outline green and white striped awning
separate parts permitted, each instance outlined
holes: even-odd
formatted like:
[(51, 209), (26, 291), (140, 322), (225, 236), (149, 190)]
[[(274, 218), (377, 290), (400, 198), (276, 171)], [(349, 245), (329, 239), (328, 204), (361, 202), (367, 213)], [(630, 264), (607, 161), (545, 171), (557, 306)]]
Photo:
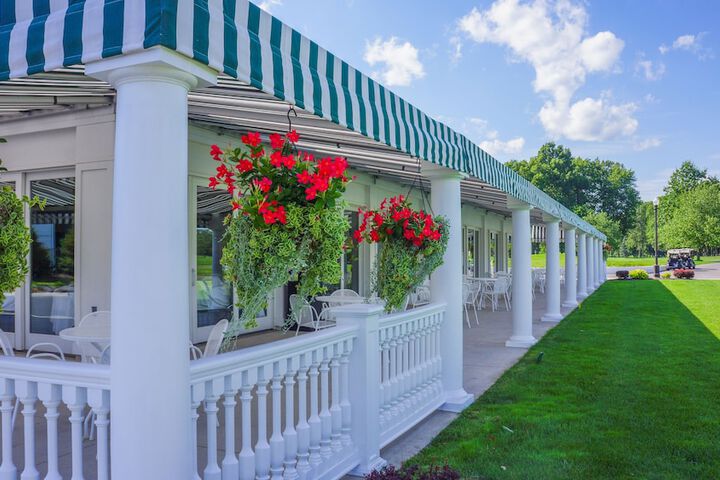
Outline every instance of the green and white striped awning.
[(427, 115), (394, 93), (307, 38), (246, 0), (0, 0), (0, 80), (25, 77), (40, 72), (48, 72), (64, 66), (88, 63), (157, 46), (164, 46), (328, 120), (413, 156), (466, 173), (604, 240), (602, 233), (480, 148), (463, 135)]

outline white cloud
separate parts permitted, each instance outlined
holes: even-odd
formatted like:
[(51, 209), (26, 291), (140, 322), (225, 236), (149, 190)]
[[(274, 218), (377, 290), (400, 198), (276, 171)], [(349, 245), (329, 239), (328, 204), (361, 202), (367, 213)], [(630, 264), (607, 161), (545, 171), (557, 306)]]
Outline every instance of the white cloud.
[(462, 48), (463, 44), (459, 36), (455, 36), (450, 37), (451, 51), (450, 57), (453, 64), (457, 64), (462, 57)]
[(382, 70), (373, 72), (372, 76), (378, 79), (388, 86), (409, 86), (413, 80), (424, 77), (425, 73), (424, 68), (419, 59), (418, 49), (409, 42), (401, 43), (397, 37), (390, 37), (387, 41), (377, 37), (373, 42), (367, 42), (363, 58), (370, 66), (383, 65)]
[(633, 149), (637, 151), (642, 151), (650, 149), (659, 147), (662, 143), (661, 139), (654, 137), (649, 137), (642, 139), (636, 139), (633, 145)]
[(283, 0), (264, 0), (258, 4), (259, 7), (269, 13), (272, 13), (272, 11), (275, 7), (283, 5)]
[(653, 61), (642, 58), (636, 63), (635, 69), (636, 73), (643, 75), (646, 80), (653, 81), (659, 80), (664, 74), (666, 70), (665, 64), (661, 62), (654, 63)]
[(501, 154), (513, 155), (517, 155), (522, 152), (522, 150), (525, 144), (525, 140), (522, 136), (505, 141), (498, 139), (487, 140), (480, 143), (480, 147), (491, 155), (497, 156)]
[(526, 62), (533, 66), (536, 76), (533, 84), (535, 91), (549, 94), (553, 98), (546, 102), (539, 114), (540, 121), (548, 132), (555, 137), (564, 136), (571, 140), (606, 140), (618, 135), (632, 135), (637, 127), (637, 121), (632, 115), (636, 108), (634, 103), (612, 105), (607, 97), (598, 99), (588, 98), (573, 103), (573, 95), (586, 83), (586, 76), (591, 73), (617, 71), (619, 57), (625, 43), (608, 30), (589, 36), (586, 31), (588, 16), (584, 6), (575, 4), (568, 0), (547, 1), (537, 0), (530, 3), (522, 3), (518, 0), (497, 0), (486, 10), (481, 11), (476, 8), (458, 21), (458, 28), (477, 43), (492, 43), (509, 48), (515, 60)]
[(521, 154), (525, 144), (525, 139), (522, 137), (517, 137), (506, 140), (501, 139), (498, 131), (490, 128), (489, 123), (484, 119), (477, 117), (471, 117), (460, 120), (450, 117), (446, 117), (441, 115), (437, 118), (453, 127), (464, 134), (469, 138), (480, 146), (484, 150), (494, 156), (515, 156)]
[(644, 179), (639, 179), (637, 182), (637, 188), (643, 201), (650, 201), (663, 194), (663, 190), (674, 170), (672, 167), (668, 169), (665, 169), (657, 173), (655, 177)]
[(643, 97), (644, 102), (648, 104), (652, 104), (660, 102), (659, 101), (653, 94), (649, 93)]
[(659, 50), (662, 55), (666, 54), (672, 50), (678, 50), (687, 51), (698, 57), (698, 59), (703, 60), (714, 58), (714, 53), (712, 49), (703, 45), (702, 40), (707, 32), (701, 32), (697, 34), (687, 34), (679, 36), (674, 40), (670, 46), (664, 44), (660, 45)]

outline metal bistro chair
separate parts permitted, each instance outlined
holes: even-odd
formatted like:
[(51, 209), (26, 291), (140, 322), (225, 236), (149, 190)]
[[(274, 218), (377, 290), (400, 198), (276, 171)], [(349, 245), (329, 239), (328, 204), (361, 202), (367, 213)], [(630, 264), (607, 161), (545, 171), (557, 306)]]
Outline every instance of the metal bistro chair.
[(289, 299), (291, 311), (297, 326), (295, 335), (298, 336), (301, 326), (308, 325), (316, 331), (334, 326), (335, 322), (328, 319), (333, 307), (324, 308), (322, 312), (318, 314), (317, 310), (306, 300), (296, 294), (292, 294)]
[(222, 319), (215, 324), (211, 330), (203, 350), (193, 344), (190, 345), (191, 356), (192, 360), (213, 356), (218, 354), (221, 347), (225, 332), (227, 331), (230, 322), (226, 319)]
[(476, 295), (474, 289), (472, 285), (467, 283), (463, 283), (462, 291), (464, 312), (468, 328), (471, 328), (468, 306), (472, 306), (477, 326), (479, 324), (479, 320), (476, 307), (475, 300)]
[(503, 299), (507, 310), (510, 311), (510, 280), (506, 277), (499, 277), (492, 283), (490, 288), (485, 289), (482, 293), (480, 304), (483, 305), (485, 299), (489, 300), (491, 305), (492, 311), (496, 311), (499, 305), (500, 298)]

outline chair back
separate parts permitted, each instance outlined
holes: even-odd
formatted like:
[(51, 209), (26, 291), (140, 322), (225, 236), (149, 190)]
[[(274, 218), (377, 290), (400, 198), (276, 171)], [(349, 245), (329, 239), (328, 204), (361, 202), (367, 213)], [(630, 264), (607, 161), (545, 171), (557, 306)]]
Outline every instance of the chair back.
[(462, 291), (463, 301), (465, 303), (472, 303), (473, 299), (473, 290), (471, 285), (467, 283), (463, 283)]
[(78, 326), (110, 326), (110, 311), (95, 311), (97, 312), (92, 312), (84, 316), (79, 322)]
[(222, 319), (213, 327), (209, 335), (203, 354), (204, 358), (218, 354), (224, 337), (224, 335), (228, 328), (229, 322), (227, 319)]
[(332, 296), (346, 296), (357, 297), (361, 296), (358, 293), (351, 289), (346, 289), (342, 288), (344, 289), (338, 289), (334, 291), (329, 295)]
[[(31, 346), (26, 353), (26, 358), (41, 359), (45, 359), (61, 361), (65, 360), (64, 352), (62, 350), (57, 344), (46, 342), (38, 343)], [(40, 351), (41, 347), (44, 351)]]
[(509, 282), (507, 277), (499, 277), (493, 284), (493, 293), (499, 294), (503, 294), (507, 292), (509, 287)]
[(0, 330), (0, 347), (2, 351), (5, 356), (15, 356), (15, 354), (9, 337), (6, 332)]

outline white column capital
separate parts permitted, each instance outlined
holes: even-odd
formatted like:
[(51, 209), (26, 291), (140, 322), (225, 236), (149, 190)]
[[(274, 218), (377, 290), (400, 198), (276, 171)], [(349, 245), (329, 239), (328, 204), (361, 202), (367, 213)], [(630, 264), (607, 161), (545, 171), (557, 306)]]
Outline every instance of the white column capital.
[(124, 83), (135, 81), (152, 82), (153, 80), (165, 82), (176, 82), (189, 90), (198, 87), (202, 87), (217, 84), (217, 72), (202, 64), (164, 47), (159, 46), (131, 54), (111, 57), (87, 64), (85, 68), (85, 74), (105, 81), (116, 87)]
[(545, 212), (543, 212), (542, 215), (543, 222), (546, 224), (557, 223), (559, 224), (560, 220), (560, 219), (552, 215)]
[(512, 196), (508, 195), (506, 200), (507, 204), (507, 207), (511, 210), (515, 211), (520, 210), (532, 210), (533, 206)]
[(460, 181), (468, 177), (467, 174), (457, 170), (432, 163), (426, 161), (422, 163), (421, 169), (422, 175), (431, 180), (453, 180)]
[(573, 232), (573, 233), (577, 231), (577, 227), (574, 226), (574, 225), (566, 223), (565, 224), (564, 222), (562, 227), (564, 231), (569, 232)]

